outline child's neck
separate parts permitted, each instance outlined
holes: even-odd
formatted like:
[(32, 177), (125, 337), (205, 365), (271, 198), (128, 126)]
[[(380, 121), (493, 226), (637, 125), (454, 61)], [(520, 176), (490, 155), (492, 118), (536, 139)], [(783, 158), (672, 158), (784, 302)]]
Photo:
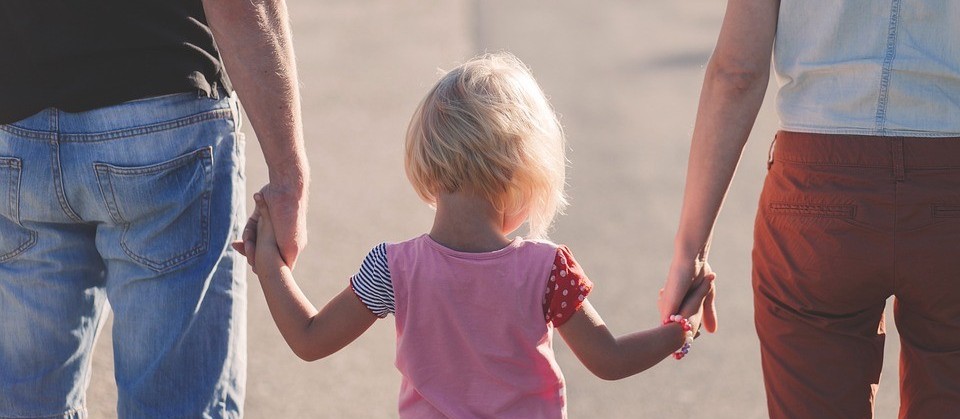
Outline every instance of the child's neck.
[(475, 253), (495, 251), (503, 248), (511, 243), (502, 230), (503, 222), (503, 214), (495, 209), (488, 200), (462, 192), (441, 193), (437, 200), (435, 220), (429, 235), (435, 241), (448, 248), (458, 251)]

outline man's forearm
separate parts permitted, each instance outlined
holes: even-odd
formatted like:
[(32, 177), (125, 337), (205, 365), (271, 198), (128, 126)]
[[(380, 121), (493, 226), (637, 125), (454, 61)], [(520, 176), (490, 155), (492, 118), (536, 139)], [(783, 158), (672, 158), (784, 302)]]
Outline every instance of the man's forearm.
[(283, 0), (204, 0), (204, 9), (232, 82), (239, 95), (259, 141), (269, 170), (270, 182), (280, 184), (296, 193), (305, 193), (309, 180), (309, 170), (304, 146), (297, 72), (286, 6)]

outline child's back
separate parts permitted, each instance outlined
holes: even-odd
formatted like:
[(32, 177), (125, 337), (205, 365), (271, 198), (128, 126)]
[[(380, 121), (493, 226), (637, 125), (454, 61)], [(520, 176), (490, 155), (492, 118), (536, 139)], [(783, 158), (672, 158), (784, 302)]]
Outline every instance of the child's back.
[(396, 300), (397, 355), (396, 364), (403, 377), (400, 398), (400, 416), (421, 417), (442, 416), (453, 417), (560, 417), (565, 405), (564, 381), (552, 351), (552, 325), (545, 320), (542, 304), (558, 246), (550, 243), (517, 239), (501, 250), (484, 253), (468, 253), (451, 250), (423, 235), (405, 242), (386, 246), (386, 254)]

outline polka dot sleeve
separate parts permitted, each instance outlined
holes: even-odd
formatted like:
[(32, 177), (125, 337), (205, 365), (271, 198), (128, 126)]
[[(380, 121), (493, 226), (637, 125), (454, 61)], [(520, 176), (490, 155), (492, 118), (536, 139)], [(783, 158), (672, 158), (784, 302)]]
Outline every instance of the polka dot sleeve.
[(545, 298), (543, 304), (543, 310), (546, 322), (553, 322), (554, 327), (558, 327), (565, 323), (582, 305), (587, 296), (594, 286), (580, 266), (574, 259), (567, 246), (559, 246), (545, 291)]

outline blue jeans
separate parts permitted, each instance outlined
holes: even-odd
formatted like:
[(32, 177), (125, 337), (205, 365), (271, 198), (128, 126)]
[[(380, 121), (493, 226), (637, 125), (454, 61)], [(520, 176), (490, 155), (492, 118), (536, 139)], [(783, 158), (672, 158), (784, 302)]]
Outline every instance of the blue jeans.
[(213, 99), (188, 93), (139, 100), (81, 113), (70, 113), (49, 109), (11, 125), (0, 125), (0, 418), (85, 418), (85, 391), (90, 379), (91, 348), (105, 320), (104, 309), (108, 304), (114, 312), (113, 345), (120, 418), (216, 418), (241, 416), (245, 379), (246, 349), (246, 266), (228, 243), (238, 237), (244, 214), (243, 152), (236, 98)]

